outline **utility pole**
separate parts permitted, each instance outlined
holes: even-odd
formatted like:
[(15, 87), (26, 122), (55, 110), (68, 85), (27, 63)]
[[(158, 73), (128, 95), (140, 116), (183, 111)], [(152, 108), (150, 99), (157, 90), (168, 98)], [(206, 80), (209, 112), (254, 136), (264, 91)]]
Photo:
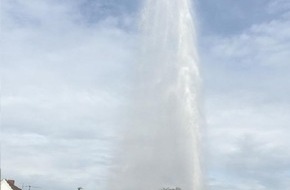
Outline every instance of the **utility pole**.
[(24, 187), (28, 187), (28, 190), (31, 190), (31, 188), (40, 188), (42, 187), (28, 185), (26, 186), (22, 186)]

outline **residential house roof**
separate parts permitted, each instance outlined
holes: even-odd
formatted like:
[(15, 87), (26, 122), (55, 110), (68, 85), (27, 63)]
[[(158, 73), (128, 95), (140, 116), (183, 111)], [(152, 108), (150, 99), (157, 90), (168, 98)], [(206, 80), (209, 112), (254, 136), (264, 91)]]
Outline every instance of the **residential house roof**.
[(5, 179), (1, 180), (1, 188), (2, 190), (2, 185), (6, 184), (6, 187), (8, 185), (9, 186), (11, 190), (21, 190), (21, 188), (17, 187), (15, 184), (15, 180), (8, 179)]

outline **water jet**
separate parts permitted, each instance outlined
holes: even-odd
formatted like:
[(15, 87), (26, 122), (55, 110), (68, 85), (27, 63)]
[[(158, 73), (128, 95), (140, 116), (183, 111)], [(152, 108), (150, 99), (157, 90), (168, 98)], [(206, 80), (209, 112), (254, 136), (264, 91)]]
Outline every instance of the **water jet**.
[(141, 25), (142, 37), (135, 74), (134, 89), (127, 123), (125, 125), (122, 135), (123, 136), (121, 148), (118, 157), (118, 161), (119, 165), (113, 170), (115, 175), (110, 182), (109, 189), (132, 190), (154, 190), (161, 189), (165, 187), (178, 187), (183, 190), (202, 190), (202, 183), (199, 144), (199, 138), (200, 114), (198, 96), (200, 81), (198, 62), (198, 55), (196, 45), (196, 36), (195, 21), (193, 15), (192, 5), (190, 0), (145, 0), (141, 18)]

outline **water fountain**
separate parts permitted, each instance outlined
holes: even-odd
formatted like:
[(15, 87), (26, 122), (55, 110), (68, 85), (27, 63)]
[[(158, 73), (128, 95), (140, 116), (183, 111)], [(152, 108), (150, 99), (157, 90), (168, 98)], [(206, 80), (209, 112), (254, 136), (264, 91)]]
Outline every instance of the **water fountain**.
[(132, 105), (130, 109), (129, 118), (122, 133), (123, 137), (121, 149), (117, 156), (119, 165), (116, 166), (112, 173), (114, 173), (109, 185), (109, 189), (132, 190), (155, 190), (169, 187), (173, 189), (177, 187), (186, 190), (202, 190), (202, 185), (199, 146), (199, 119), (198, 92), (200, 81), (198, 65), (198, 58), (196, 46), (196, 34), (194, 18), (191, 9), (192, 5), (190, 0), (146, 0), (144, 6), (141, 17), (142, 41), (140, 53), (138, 56), (138, 64), (135, 73), (134, 92), (132, 98)]

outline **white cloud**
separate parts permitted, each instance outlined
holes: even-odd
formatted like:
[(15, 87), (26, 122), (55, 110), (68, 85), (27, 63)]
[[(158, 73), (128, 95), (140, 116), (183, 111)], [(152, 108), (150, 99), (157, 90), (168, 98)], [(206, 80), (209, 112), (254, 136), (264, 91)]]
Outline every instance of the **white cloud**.
[(290, 79), (288, 74), (290, 70), (289, 64), (290, 56), (289, 52), (290, 46), (290, 21), (282, 15), (280, 17), (267, 22), (256, 24), (237, 35), (222, 37), (215, 37), (209, 38), (205, 46), (207, 50), (203, 56), (206, 93), (206, 113), (208, 122), (207, 133), (207, 139), (209, 146), (209, 170), (211, 189), (265, 189), (269, 190), (276, 189), (288, 189), (290, 185), (286, 183), (290, 173), (286, 169), (290, 167), (289, 140), (288, 135), (290, 131), (289, 108), (290, 102), (288, 96), (290, 92), (288, 87)]
[(212, 54), (218, 58), (227, 59), (226, 61), (232, 64), (238, 63), (251, 64), (274, 65), (288, 66), (287, 61), (290, 55), (288, 50), (290, 44), (288, 43), (290, 36), (290, 23), (288, 19), (282, 20), (275, 20), (265, 23), (252, 26), (251, 28), (243, 33), (229, 38), (211, 39), (215, 45), (212, 49)]
[(17, 179), (16, 183), (39, 186), (43, 189), (51, 189), (51, 182), (57, 189), (72, 189), (82, 186), (91, 190), (96, 186), (102, 188), (105, 182), (106, 172), (110, 164), (111, 149), (117, 139), (115, 130), (118, 126), (122, 116), (121, 109), (126, 103), (127, 83), (129, 77), (126, 68), (132, 64), (134, 49), (135, 34), (120, 29), (118, 23), (120, 18), (111, 17), (89, 25), (83, 22), (77, 5), (68, 1), (10, 1), (4, 1), (1, 13), (3, 19), (1, 35), (2, 39), (1, 77), (2, 83), (1, 101), (2, 107), (1, 117), (2, 121), (2, 177)]

